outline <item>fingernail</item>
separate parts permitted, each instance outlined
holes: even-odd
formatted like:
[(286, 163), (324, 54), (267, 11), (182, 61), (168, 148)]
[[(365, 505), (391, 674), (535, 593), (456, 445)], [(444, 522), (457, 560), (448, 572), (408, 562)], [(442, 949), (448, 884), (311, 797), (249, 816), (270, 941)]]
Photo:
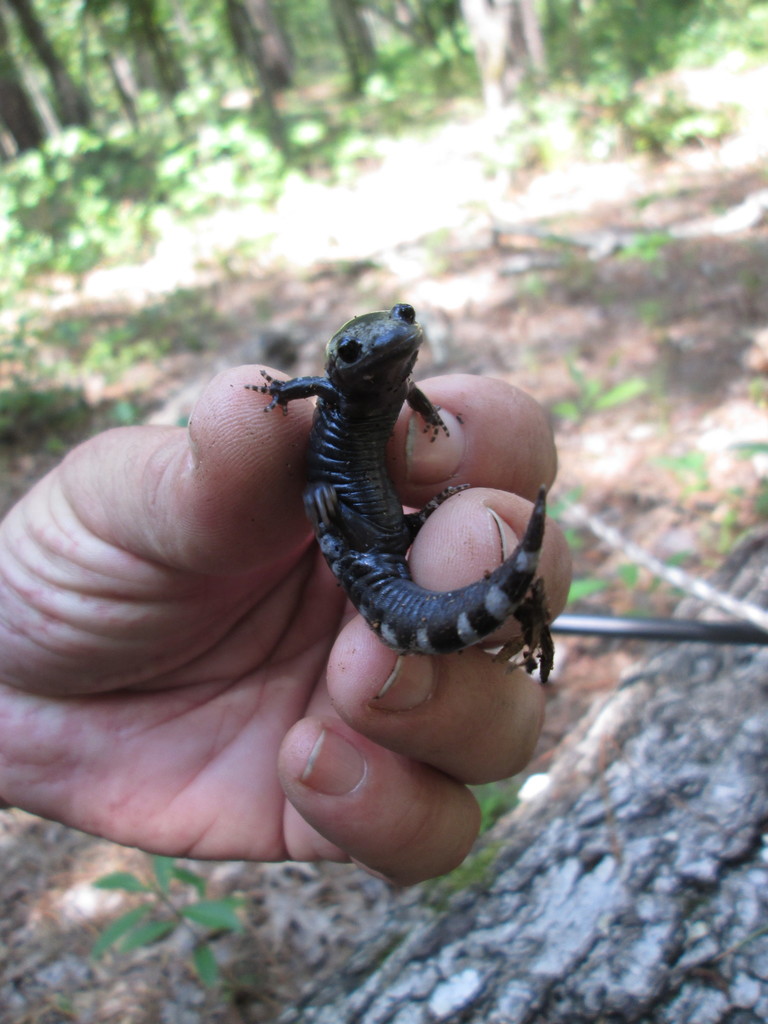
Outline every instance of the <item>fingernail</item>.
[(435, 437), (431, 427), (425, 432), (423, 419), (416, 412), (411, 415), (406, 436), (406, 467), (409, 481), (415, 484), (427, 484), (441, 482), (452, 478), (462, 461), (465, 451), (465, 437), (463, 428), (457, 417), (441, 409), (440, 415), (449, 431), (448, 435), (441, 429)]
[(515, 532), (502, 518), (494, 509), (486, 505), (491, 518), (498, 534), (502, 561), (507, 559), (518, 543), (518, 538)]
[(301, 781), (310, 788), (320, 793), (331, 796), (340, 796), (349, 793), (361, 783), (366, 773), (366, 762), (358, 750), (338, 734), (327, 728), (322, 728), (310, 753), (301, 776)]
[(405, 711), (410, 710), (426, 702), (432, 695), (435, 683), (433, 661), (428, 658), (416, 656), (406, 657), (400, 656), (392, 672), (375, 698), (368, 703), (372, 709), (391, 711)]

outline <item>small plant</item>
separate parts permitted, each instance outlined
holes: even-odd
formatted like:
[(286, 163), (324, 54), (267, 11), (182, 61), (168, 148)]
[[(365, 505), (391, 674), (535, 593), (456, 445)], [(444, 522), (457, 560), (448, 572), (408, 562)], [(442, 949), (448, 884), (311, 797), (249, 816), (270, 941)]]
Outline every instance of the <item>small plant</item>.
[(680, 456), (660, 456), (652, 460), (659, 466), (670, 471), (682, 486), (681, 500), (693, 494), (707, 490), (709, 486), (709, 479), (706, 453), (698, 451), (690, 451)]
[[(768, 477), (760, 476), (754, 504), (756, 515), (761, 519), (768, 519)], [(754, 442), (742, 442), (734, 444), (732, 448), (737, 451), (742, 458), (751, 458), (755, 456), (768, 456), (768, 441), (756, 441)]]
[(207, 882), (200, 874), (177, 864), (173, 857), (151, 856), (152, 876), (145, 881), (130, 871), (118, 871), (105, 875), (93, 883), (96, 888), (144, 895), (143, 902), (120, 915), (106, 927), (92, 949), (92, 956), (99, 960), (110, 947), (124, 953), (149, 945), (165, 937), (179, 927), (191, 929), (196, 940), (192, 956), (193, 966), (201, 982), (209, 988), (220, 984), (220, 972), (209, 940), (213, 935), (223, 932), (239, 932), (244, 929), (238, 913), (244, 902), (243, 898), (233, 896), (214, 899), (206, 898)]
[(38, 358), (34, 338), (27, 319), (22, 318), (12, 334), (0, 336), (0, 444), (26, 442), (45, 436), (54, 447), (61, 442), (60, 433), (80, 428), (87, 420), (89, 409), (79, 389), (66, 385), (59, 385), (53, 378), (53, 371), (42, 367)]
[(515, 781), (509, 781), (484, 784), (474, 787), (473, 792), (481, 811), (481, 819), (480, 834), (485, 833), (505, 814), (513, 809), (518, 802), (519, 783)]
[(476, 851), (470, 854), (457, 868), (445, 875), (423, 883), (423, 889), (427, 902), (438, 912), (446, 910), (455, 895), (473, 889), (477, 891), (487, 890), (494, 878), (494, 865), (504, 844), (500, 839), (483, 845)]
[(555, 414), (567, 420), (580, 421), (591, 413), (614, 407), (632, 400), (645, 392), (648, 388), (647, 382), (641, 378), (635, 377), (628, 378), (614, 387), (606, 388), (600, 380), (590, 377), (579, 368), (573, 358), (568, 358), (568, 373), (579, 391), (574, 399), (558, 403), (552, 408)]
[(572, 581), (569, 591), (567, 602), (570, 605), (599, 593), (607, 589), (608, 585), (607, 581), (593, 577), (588, 578), (577, 578)]
[(662, 252), (673, 240), (671, 235), (663, 230), (644, 233), (639, 233), (626, 244), (619, 254), (619, 258), (625, 260), (637, 259), (647, 264), (655, 265), (660, 261)]

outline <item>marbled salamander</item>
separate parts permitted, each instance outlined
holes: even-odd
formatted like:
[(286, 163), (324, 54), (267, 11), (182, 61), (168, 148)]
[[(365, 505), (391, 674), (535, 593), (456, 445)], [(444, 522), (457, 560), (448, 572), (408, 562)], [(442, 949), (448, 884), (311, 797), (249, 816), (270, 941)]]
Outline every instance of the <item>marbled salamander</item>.
[(505, 658), (527, 646), (525, 663), (530, 672), (537, 665), (532, 651), (539, 648), (541, 678), (545, 682), (552, 666), (553, 646), (546, 623), (548, 615), (541, 580), (534, 581), (545, 526), (545, 489), (541, 489), (522, 541), (502, 565), (472, 585), (445, 592), (428, 591), (412, 581), (405, 555), (421, 526), (442, 501), (469, 485), (448, 488), (416, 513), (405, 514), (386, 469), (386, 447), (404, 401), (421, 416), (435, 439), (440, 430), (449, 433), (436, 408), (409, 378), (424, 337), (412, 306), (398, 303), (388, 312), (375, 312), (352, 319), (333, 336), (326, 349), (326, 377), (300, 377), (280, 383), (262, 371), (266, 384), (246, 387), (273, 396), (265, 412), (279, 405), (286, 414), (289, 402), (316, 395), (317, 405), (309, 443), (304, 504), (324, 557), (349, 598), (384, 644), (401, 653), (443, 654), (457, 651), (483, 640), (513, 614), (523, 626), (523, 640), (502, 649)]

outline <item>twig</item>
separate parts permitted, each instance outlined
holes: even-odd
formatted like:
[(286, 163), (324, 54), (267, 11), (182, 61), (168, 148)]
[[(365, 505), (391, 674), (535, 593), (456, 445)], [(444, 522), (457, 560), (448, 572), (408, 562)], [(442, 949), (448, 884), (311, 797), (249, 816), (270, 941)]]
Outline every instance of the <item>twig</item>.
[(562, 517), (572, 526), (586, 526), (602, 541), (612, 548), (622, 551), (633, 561), (646, 568), (655, 575), (689, 595), (740, 620), (750, 622), (764, 630), (768, 630), (768, 612), (752, 603), (740, 600), (720, 591), (710, 584), (676, 567), (668, 565), (626, 537), (599, 517), (591, 513), (581, 503), (573, 503), (565, 509)]

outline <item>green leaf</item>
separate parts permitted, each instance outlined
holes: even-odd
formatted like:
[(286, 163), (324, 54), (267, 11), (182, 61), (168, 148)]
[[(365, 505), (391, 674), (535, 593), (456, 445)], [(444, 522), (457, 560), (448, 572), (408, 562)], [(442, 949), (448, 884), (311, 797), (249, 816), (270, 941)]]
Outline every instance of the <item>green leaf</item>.
[(732, 450), (738, 451), (742, 457), (747, 458), (761, 454), (768, 454), (768, 442), (760, 441), (754, 442), (743, 442), (735, 443), (728, 446)]
[(163, 921), (151, 921), (137, 927), (118, 942), (121, 952), (129, 952), (133, 950), (153, 943), (173, 931), (176, 926), (176, 922), (169, 920)]
[(152, 855), (152, 861), (155, 877), (162, 892), (167, 893), (169, 889), (171, 881), (174, 876), (174, 870), (175, 860), (174, 858), (157, 855)]
[(99, 959), (107, 949), (136, 927), (137, 923), (149, 913), (152, 908), (148, 905), (143, 905), (127, 912), (117, 918), (103, 931), (91, 950), (91, 954), (94, 959)]
[(563, 419), (574, 421), (578, 421), (582, 415), (582, 411), (578, 405), (572, 401), (563, 401), (565, 402), (556, 403), (552, 408), (553, 413)]
[(180, 867), (176, 867), (173, 871), (173, 877), (182, 883), (193, 886), (201, 898), (205, 896), (205, 892), (207, 884), (205, 879), (197, 873), (188, 869)]
[(111, 890), (120, 890), (128, 892), (148, 892), (152, 890), (136, 876), (132, 873), (127, 871), (118, 871), (105, 875), (93, 882), (93, 886), (100, 889)]
[(629, 589), (637, 587), (639, 576), (639, 568), (637, 564), (633, 563), (626, 563), (617, 567), (617, 572), (624, 585)]
[(602, 591), (607, 587), (606, 581), (597, 579), (574, 579), (569, 590), (568, 601), (569, 604)]
[(220, 971), (209, 943), (202, 943), (194, 949), (193, 956), (193, 964), (200, 980), (206, 987), (214, 987), (220, 982)]
[(607, 409), (631, 400), (648, 390), (648, 385), (645, 380), (635, 377), (627, 380), (595, 398), (594, 409)]
[(242, 931), (244, 926), (235, 912), (242, 901), (235, 898), (227, 898), (219, 900), (202, 900), (187, 907), (181, 908), (180, 913), (185, 917), (211, 930)]

